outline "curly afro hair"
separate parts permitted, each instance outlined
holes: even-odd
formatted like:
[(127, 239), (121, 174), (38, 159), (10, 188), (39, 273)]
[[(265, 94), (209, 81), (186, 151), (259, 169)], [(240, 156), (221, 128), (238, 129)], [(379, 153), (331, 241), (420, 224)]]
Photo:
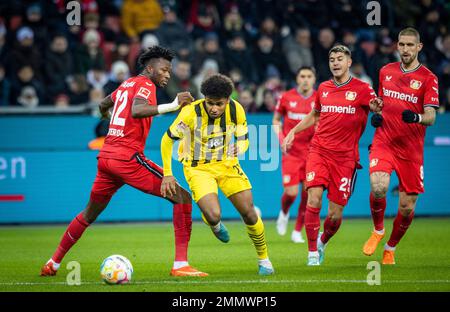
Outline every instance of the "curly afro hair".
[(201, 93), (206, 97), (216, 99), (229, 98), (232, 92), (234, 87), (232, 80), (228, 77), (224, 75), (220, 74), (214, 74), (202, 82), (201, 87)]
[(139, 56), (139, 60), (138, 61), (141, 66), (145, 67), (151, 59), (163, 58), (171, 62), (175, 55), (175, 54), (172, 50), (159, 46), (152, 46), (145, 51)]

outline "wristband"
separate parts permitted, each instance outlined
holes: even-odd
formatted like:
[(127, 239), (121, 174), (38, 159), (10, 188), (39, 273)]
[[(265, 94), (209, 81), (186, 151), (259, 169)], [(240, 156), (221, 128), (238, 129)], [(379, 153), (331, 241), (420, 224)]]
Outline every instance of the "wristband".
[(179, 107), (178, 101), (178, 97), (175, 97), (174, 101), (170, 103), (163, 104), (157, 105), (157, 109), (159, 114), (162, 114), (174, 111), (178, 109)]
[(418, 113), (419, 119), (418, 123), (421, 123), (422, 121), (422, 116), (423, 115), (419, 114)]

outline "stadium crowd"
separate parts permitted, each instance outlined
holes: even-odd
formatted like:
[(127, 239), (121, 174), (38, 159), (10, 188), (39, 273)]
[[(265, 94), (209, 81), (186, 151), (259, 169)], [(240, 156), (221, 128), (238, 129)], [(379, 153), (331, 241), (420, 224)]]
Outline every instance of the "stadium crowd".
[(136, 61), (140, 51), (157, 44), (169, 47), (175, 51), (177, 56), (173, 63), (173, 74), (168, 86), (158, 92), (158, 99), (166, 103), (182, 90), (189, 90), (194, 97), (199, 97), (199, 87), (204, 78), (216, 72), (228, 74), (234, 82), (236, 88), (231, 97), (239, 100), (248, 112), (272, 112), (281, 93), (295, 84), (295, 73), (300, 66), (314, 66), (317, 71), (317, 84), (330, 78), (327, 59), (328, 50), (337, 42), (347, 45), (353, 53), (352, 74), (370, 83), (377, 91), (379, 69), (385, 64), (399, 59), (396, 49), (396, 35), (403, 26), (414, 26), (420, 31), (424, 45), (420, 60), (439, 77), (441, 111), (450, 110), (450, 2), (443, 0), (381, 0), (381, 26), (368, 26), (366, 19), (369, 12), (366, 7), (368, 1), (350, 0), (157, 0), (81, 0), (81, 25), (68, 26), (66, 4), (70, 1), (3, 0), (0, 4), (0, 106), (21, 106), (25, 107), (48, 106), (65, 107), (99, 102), (131, 75), (138, 74), (140, 69)]

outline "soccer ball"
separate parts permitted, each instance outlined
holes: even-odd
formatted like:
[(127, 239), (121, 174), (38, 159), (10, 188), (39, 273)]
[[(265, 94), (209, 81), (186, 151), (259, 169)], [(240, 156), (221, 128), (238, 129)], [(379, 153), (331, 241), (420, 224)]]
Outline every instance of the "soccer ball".
[(100, 271), (103, 281), (109, 284), (125, 284), (130, 282), (132, 277), (133, 272), (133, 268), (131, 263), (126, 257), (119, 255), (113, 255), (106, 258), (101, 265)]

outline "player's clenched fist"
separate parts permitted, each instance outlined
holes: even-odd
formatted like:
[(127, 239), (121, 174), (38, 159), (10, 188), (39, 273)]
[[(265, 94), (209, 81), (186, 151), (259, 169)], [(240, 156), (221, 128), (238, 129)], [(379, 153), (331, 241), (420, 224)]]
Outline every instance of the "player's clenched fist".
[(181, 92), (177, 94), (178, 104), (182, 107), (194, 101), (194, 99), (190, 92)]
[(162, 180), (161, 187), (161, 194), (163, 197), (167, 197), (167, 196), (171, 197), (175, 195), (176, 195), (177, 182), (175, 178), (172, 176), (164, 176)]
[(382, 99), (378, 97), (379, 98), (375, 98), (371, 100), (370, 99), (369, 106), (371, 111), (377, 113), (381, 112), (381, 111), (383, 107), (383, 101)]

